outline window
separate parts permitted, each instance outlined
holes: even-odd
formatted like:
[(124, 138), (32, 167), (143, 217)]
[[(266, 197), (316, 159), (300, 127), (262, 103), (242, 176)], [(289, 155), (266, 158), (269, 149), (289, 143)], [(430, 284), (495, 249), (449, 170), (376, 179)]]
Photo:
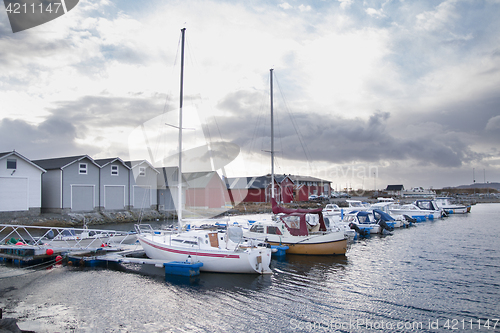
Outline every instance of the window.
[(80, 163), (79, 166), (79, 174), (87, 174), (87, 164), (85, 163)]
[(250, 229), (251, 232), (262, 233), (264, 233), (264, 226), (256, 224), (257, 225), (253, 225)]
[(144, 167), (139, 167), (139, 176), (146, 176), (146, 168)]
[(118, 172), (118, 166), (116, 165), (112, 165), (111, 168), (111, 175), (116, 175), (117, 177), (119, 173)]
[(7, 159), (7, 169), (15, 169), (13, 170), (17, 169), (17, 160), (15, 159)]
[(268, 226), (267, 229), (267, 233), (269, 234), (282, 235), (282, 234), (279, 228), (275, 226)]

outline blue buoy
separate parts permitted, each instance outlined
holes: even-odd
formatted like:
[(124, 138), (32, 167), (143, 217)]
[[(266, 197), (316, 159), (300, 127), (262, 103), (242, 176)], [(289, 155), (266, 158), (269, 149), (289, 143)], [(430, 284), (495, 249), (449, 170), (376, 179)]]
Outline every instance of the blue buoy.
[(286, 250), (290, 249), (289, 248), (288, 246), (284, 245), (271, 245), (272, 250), (273, 249), (276, 249), (276, 251), (272, 251), (272, 255), (279, 256), (283, 256), (286, 254)]
[(200, 274), (200, 268), (204, 264), (200, 262), (196, 263), (181, 262), (177, 261), (165, 263), (163, 265), (165, 269), (165, 275), (169, 274), (183, 276), (196, 276)]

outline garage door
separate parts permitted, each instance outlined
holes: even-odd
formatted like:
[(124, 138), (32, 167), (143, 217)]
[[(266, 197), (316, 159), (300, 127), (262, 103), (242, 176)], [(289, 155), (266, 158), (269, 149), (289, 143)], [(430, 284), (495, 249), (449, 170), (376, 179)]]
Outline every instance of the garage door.
[(90, 185), (73, 185), (71, 188), (72, 198), (71, 209), (74, 211), (92, 211), (94, 208), (94, 186)]
[(104, 186), (104, 190), (105, 202), (104, 200), (105, 209), (112, 210), (123, 210), (125, 207), (125, 186)]
[(150, 188), (148, 187), (134, 186), (134, 208), (150, 208)]
[(0, 177), (0, 211), (24, 211), (28, 210), (28, 178), (14, 178)]

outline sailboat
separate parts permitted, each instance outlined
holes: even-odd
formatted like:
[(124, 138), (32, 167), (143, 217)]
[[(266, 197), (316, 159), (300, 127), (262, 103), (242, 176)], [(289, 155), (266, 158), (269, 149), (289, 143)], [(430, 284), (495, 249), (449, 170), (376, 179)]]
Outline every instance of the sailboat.
[(348, 240), (343, 231), (337, 227), (326, 227), (321, 208), (317, 209), (289, 209), (279, 206), (275, 200), (274, 181), (274, 141), (273, 108), (273, 68), (270, 71), (270, 80), (271, 130), (271, 193), (272, 211), (274, 215), (274, 220), (264, 220), (255, 222), (244, 234), (245, 238), (265, 241), (272, 245), (282, 245), (288, 247), (286, 253), (291, 254), (314, 255), (345, 255), (348, 248)]
[[(148, 258), (170, 261), (178, 261), (192, 263), (202, 263), (200, 271), (224, 273), (243, 273), (270, 274), (271, 247), (264, 243), (244, 239), (242, 230), (238, 227), (230, 227), (225, 230), (220, 230), (216, 227), (212, 227), (184, 230), (180, 228), (178, 233), (152, 231), (152, 227), (145, 225), (135, 226), (138, 231), (138, 238)], [(181, 31), (181, 67), (180, 90), (179, 127), (178, 195), (177, 212), (180, 226), (184, 222), (182, 216), (182, 125), (183, 87), (184, 53), (185, 27)]]

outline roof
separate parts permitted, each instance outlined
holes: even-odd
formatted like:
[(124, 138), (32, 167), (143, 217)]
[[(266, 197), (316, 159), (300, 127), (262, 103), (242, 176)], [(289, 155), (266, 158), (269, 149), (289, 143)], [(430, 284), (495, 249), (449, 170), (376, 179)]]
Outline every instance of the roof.
[(114, 157), (116, 158), (97, 159), (93, 161), (98, 164), (101, 167), (103, 167), (107, 165), (115, 162), (115, 161), (120, 163), (124, 165), (126, 168), (130, 169), (130, 167), (122, 160), (118, 157)]
[(11, 151), (13, 152), (6, 152), (0, 153), (0, 159), (1, 159), (14, 155), (22, 159), (28, 163), (29, 164), (37, 168), (44, 173), (45, 171), (46, 173), (46, 169), (38, 165), (32, 161), (28, 159), (19, 153), (15, 151)]
[(183, 176), (188, 184), (188, 188), (206, 188), (208, 184), (215, 175), (220, 179), (216, 171), (209, 171), (207, 172), (202, 172), (184, 173)]
[(47, 170), (62, 169), (76, 162), (86, 159), (90, 160), (93, 164), (100, 168), (100, 167), (90, 156), (86, 155), (80, 155), (76, 156), (65, 157), (46, 159), (32, 161), (37, 165)]
[(124, 163), (131, 169), (141, 165), (146, 164), (157, 173), (160, 173), (160, 171), (155, 168), (149, 161), (145, 160), (136, 160), (132, 161), (125, 161)]
[[(158, 180), (158, 184), (161, 188), (174, 187), (178, 185), (178, 167), (160, 167), (155, 169), (159, 172)], [(182, 182), (185, 183), (185, 178), (183, 174), (182, 178), (183, 178)]]
[(399, 191), (404, 190), (404, 186), (402, 185), (388, 185), (386, 189), (384, 190), (389, 191)]

